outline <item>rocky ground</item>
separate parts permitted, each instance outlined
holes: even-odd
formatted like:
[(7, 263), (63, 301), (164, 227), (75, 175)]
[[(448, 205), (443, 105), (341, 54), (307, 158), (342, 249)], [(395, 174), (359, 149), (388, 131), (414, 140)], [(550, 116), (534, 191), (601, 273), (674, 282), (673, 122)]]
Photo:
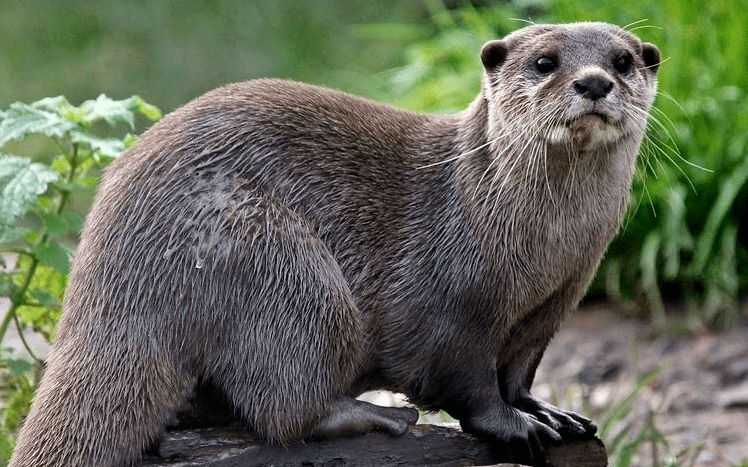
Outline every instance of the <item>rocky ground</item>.
[[(552, 342), (538, 371), (534, 392), (548, 398), (557, 397), (561, 404), (580, 410), (583, 398), (589, 402), (599, 425), (605, 420), (606, 408), (624, 399), (646, 375), (655, 372), (652, 378), (635, 399), (632, 410), (614, 425), (606, 441), (610, 442), (614, 434), (626, 431), (628, 441), (636, 437), (653, 414), (652, 424), (664, 434), (669, 444), (667, 450), (660, 445), (657, 457), (661, 460), (685, 452), (688, 461), (682, 465), (716, 466), (748, 465), (748, 322), (743, 322), (731, 330), (719, 333), (706, 333), (693, 337), (669, 337), (652, 340), (647, 323), (622, 319), (604, 306), (584, 307), (570, 319)], [(634, 465), (652, 466), (651, 448), (647, 445), (635, 459)]]
[[(585, 413), (585, 404), (592, 410), (593, 418), (601, 427), (610, 414), (610, 409), (626, 399), (645, 375), (655, 373), (634, 399), (632, 407), (614, 419), (605, 440), (610, 444), (615, 435), (621, 434), (625, 443), (631, 443), (646, 427), (648, 420), (664, 434), (668, 446), (659, 443), (656, 456), (661, 462), (682, 453), (686, 461), (680, 465), (705, 467), (722, 466), (748, 466), (748, 321), (722, 333), (706, 333), (693, 337), (672, 337), (653, 339), (646, 323), (622, 318), (607, 306), (598, 305), (585, 307), (567, 321), (550, 346), (539, 368), (534, 388), (534, 393), (561, 406)], [(648, 443), (633, 459), (632, 466), (654, 466), (651, 447)], [(397, 403), (398, 397), (387, 394), (369, 394), (369, 399), (384, 404)], [(450, 424), (440, 415), (424, 417), (420, 422), (439, 422)], [(22, 347), (16, 336), (3, 343), (18, 348)], [(31, 335), (32, 346), (43, 348), (43, 341)], [(0, 311), (7, 309), (7, 302), (0, 300)], [(611, 458), (611, 465), (615, 466), (615, 458)]]
[[(720, 333), (706, 333), (693, 337), (669, 337), (654, 339), (647, 323), (623, 318), (604, 304), (584, 307), (566, 322), (549, 347), (539, 368), (533, 390), (535, 394), (562, 407), (582, 413), (591, 413), (602, 430), (605, 420), (612, 420), (604, 438), (610, 451), (613, 438), (622, 437), (621, 445), (635, 445), (637, 436), (648, 434), (647, 425), (652, 426), (664, 435), (664, 440), (658, 443), (653, 458), (651, 442), (643, 443), (628, 465), (647, 467), (675, 460), (673, 465), (705, 467), (739, 466), (748, 467), (748, 321), (728, 331)], [(366, 398), (381, 404), (399, 404), (398, 397), (379, 393)], [(443, 414), (422, 417), (419, 422), (450, 424)], [(630, 407), (611, 417), (612, 408), (619, 407), (631, 394), (636, 394)], [(611, 467), (616, 467), (621, 457), (613, 455), (610, 459)], [(635, 390), (646, 379), (640, 391)]]

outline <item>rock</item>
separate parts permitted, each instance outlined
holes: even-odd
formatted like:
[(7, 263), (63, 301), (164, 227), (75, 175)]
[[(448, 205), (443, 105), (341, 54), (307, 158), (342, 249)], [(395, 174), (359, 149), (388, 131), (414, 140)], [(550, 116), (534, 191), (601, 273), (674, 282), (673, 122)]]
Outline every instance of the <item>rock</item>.
[(726, 409), (744, 409), (748, 408), (748, 382), (736, 386), (721, 390), (719, 394), (719, 401), (721, 406)]

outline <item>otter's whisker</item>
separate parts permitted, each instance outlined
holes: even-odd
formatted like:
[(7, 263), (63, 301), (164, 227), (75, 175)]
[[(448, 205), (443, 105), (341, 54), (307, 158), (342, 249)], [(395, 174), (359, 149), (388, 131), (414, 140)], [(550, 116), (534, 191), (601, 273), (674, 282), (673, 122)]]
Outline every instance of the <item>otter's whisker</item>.
[(644, 23), (650, 21), (648, 18), (644, 18), (646, 19), (641, 19), (628, 24), (620, 28), (627, 31), (631, 31), (631, 28), (642, 23)]

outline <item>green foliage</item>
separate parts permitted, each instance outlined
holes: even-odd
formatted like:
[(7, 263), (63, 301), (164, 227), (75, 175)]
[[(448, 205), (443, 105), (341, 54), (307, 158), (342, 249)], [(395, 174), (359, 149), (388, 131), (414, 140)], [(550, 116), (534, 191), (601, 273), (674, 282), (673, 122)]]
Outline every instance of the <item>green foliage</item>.
[(648, 411), (643, 423), (636, 417), (632, 417), (635, 401), (640, 397), (643, 390), (654, 382), (659, 375), (659, 370), (655, 370), (647, 374), (640, 376), (633, 387), (619, 399), (614, 400), (604, 409), (600, 419), (598, 436), (603, 440), (608, 452), (610, 466), (615, 467), (624, 467), (643, 464), (642, 458), (636, 459), (646, 452), (651, 458), (647, 465), (669, 467), (678, 467), (686, 465), (691, 465), (704, 446), (695, 446), (671, 456), (671, 447), (665, 435), (655, 423), (655, 417), (661, 410), (656, 408)]
[(483, 43), (523, 26), (523, 21), (507, 18), (530, 18), (537, 22), (606, 21), (627, 26), (644, 40), (658, 44), (664, 56), (659, 72), (660, 92), (651, 116), (647, 138), (643, 143), (631, 210), (619, 235), (614, 241), (589, 292), (604, 295), (621, 303), (622, 308), (650, 313), (656, 331), (665, 331), (676, 323), (665, 315), (665, 304), (669, 298), (686, 299), (689, 305), (688, 328), (734, 323), (739, 314), (739, 298), (748, 292), (748, 223), (743, 219), (748, 203), (748, 72), (734, 64), (744, 63), (748, 54), (748, 8), (738, 2), (698, 2), (690, 0), (628, 4), (587, 0), (550, 0), (545, 2), (519, 1), (504, 3), (478, 11), (470, 6), (450, 11), (431, 1), (431, 17), (436, 33), (430, 38), (406, 49), (406, 65), (387, 75), (387, 90), (399, 105), (427, 111), (452, 111), (465, 108), (478, 92), (481, 68), (478, 52)]
[[(523, 23), (510, 19), (518, 15), (517, 9), (508, 4), (502, 4), (492, 9), (478, 10), (472, 7), (464, 7), (458, 10), (448, 10), (438, 2), (429, 2), (432, 23), (438, 32), (431, 38), (412, 44), (405, 51), (406, 64), (383, 75), (386, 80), (383, 86), (382, 97), (394, 101), (398, 106), (425, 111), (452, 112), (462, 110), (472, 101), (479, 92), (482, 73), (482, 66), (477, 54), (485, 42), (507, 34)], [(388, 36), (387, 28), (380, 28), (381, 39)]]
[(3, 164), (0, 168), (0, 219), (0, 241), (6, 241), (15, 238), (22, 232), (16, 225), (19, 219), (26, 214), (27, 206), (36, 203), (38, 196), (46, 191), (48, 184), (57, 180), (57, 174), (46, 166), (38, 163), (33, 163), (28, 159), (6, 156), (3, 160)]
[(7, 460), (12, 449), (12, 439), (29, 407), (41, 373), (43, 363), (23, 340), (23, 327), (30, 325), (51, 343), (61, 311), (61, 305), (73, 250), (65, 240), (69, 235), (76, 236), (84, 223), (82, 217), (68, 208), (71, 194), (92, 191), (98, 179), (96, 175), (101, 168), (124, 150), (133, 137), (129, 134), (122, 137), (102, 136), (101, 124), (116, 130), (121, 124), (133, 129), (137, 112), (152, 120), (160, 119), (160, 112), (137, 96), (117, 101), (102, 95), (75, 108), (63, 97), (43, 99), (32, 104), (13, 103), (7, 111), (0, 111), (0, 149), (15, 141), (41, 136), (53, 141), (60, 151), (49, 165), (13, 155), (0, 154), (0, 262), (9, 255), (14, 255), (15, 265), (10, 268), (3, 262), (0, 272), (0, 295), (10, 299), (10, 307), (0, 323), (0, 342), (4, 341), (9, 325), (14, 323), (32, 360), (13, 356), (12, 350), (4, 348), (0, 354), (0, 394), (5, 403), (1, 409), (0, 462)]

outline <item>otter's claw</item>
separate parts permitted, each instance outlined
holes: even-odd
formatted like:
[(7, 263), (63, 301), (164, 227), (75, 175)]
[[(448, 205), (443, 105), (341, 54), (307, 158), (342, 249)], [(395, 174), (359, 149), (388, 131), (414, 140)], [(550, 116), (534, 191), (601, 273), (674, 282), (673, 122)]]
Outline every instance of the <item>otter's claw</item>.
[(503, 404), (499, 404), (489, 408), (485, 413), (460, 421), (463, 430), (492, 440), (507, 451), (510, 455), (511, 461), (538, 466), (546, 466), (544, 452), (547, 445), (559, 445), (562, 441), (562, 436), (553, 428), (534, 416)]
[(540, 421), (562, 435), (565, 438), (577, 439), (582, 438), (588, 438), (594, 435), (597, 430), (597, 426), (590, 420), (574, 412), (563, 410), (530, 395), (525, 395), (517, 405), (523, 411), (535, 417)]

